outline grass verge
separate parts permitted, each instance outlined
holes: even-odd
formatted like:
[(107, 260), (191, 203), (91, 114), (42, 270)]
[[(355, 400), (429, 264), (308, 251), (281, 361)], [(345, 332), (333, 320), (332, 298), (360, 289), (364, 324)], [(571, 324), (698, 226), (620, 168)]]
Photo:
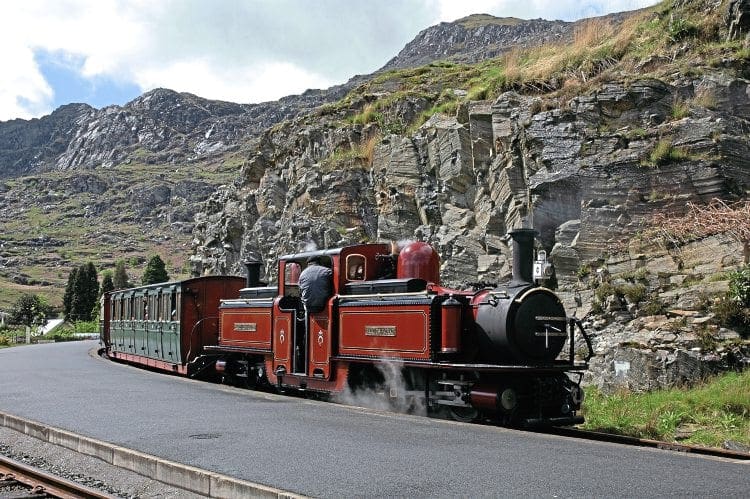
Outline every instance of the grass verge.
[(688, 389), (678, 388), (647, 393), (634, 393), (623, 391), (607, 396), (594, 389), (587, 390), (587, 397), (584, 402), (582, 412), (586, 420), (583, 429), (672, 442), (678, 441), (689, 444), (722, 447), (726, 440), (750, 446), (750, 370), (742, 373), (728, 373), (708, 380), (699, 386)]

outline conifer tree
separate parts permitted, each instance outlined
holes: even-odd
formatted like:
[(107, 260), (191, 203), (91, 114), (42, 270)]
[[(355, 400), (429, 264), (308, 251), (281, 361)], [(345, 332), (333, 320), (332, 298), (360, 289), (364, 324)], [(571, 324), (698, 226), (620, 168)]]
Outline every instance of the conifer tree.
[(111, 271), (106, 271), (103, 275), (101, 287), (100, 292), (100, 296), (104, 294), (114, 290), (113, 276)]
[(63, 313), (65, 318), (69, 317), (71, 310), (71, 306), (74, 290), (74, 285), (76, 278), (76, 276), (78, 269), (74, 268), (70, 271), (67, 283), (63, 299)]
[(114, 289), (123, 289), (131, 287), (130, 285), (128, 276), (125, 267), (125, 260), (117, 260), (115, 270), (113, 278)]
[(169, 281), (169, 277), (166, 271), (165, 264), (159, 255), (154, 255), (149, 261), (148, 263), (142, 279), (142, 284), (147, 285)]
[(97, 272), (94, 264), (90, 262), (81, 266), (75, 271), (75, 275), (72, 280), (69, 308), (68, 312), (65, 316), (68, 321), (90, 321), (92, 316), (92, 311), (98, 299), (99, 287)]
[(85, 288), (86, 289), (85, 304), (88, 305), (89, 318), (85, 320), (91, 320), (91, 311), (98, 301), (99, 295), (99, 282), (96, 268), (92, 262), (89, 262), (85, 265), (86, 269), (85, 275), (87, 280)]

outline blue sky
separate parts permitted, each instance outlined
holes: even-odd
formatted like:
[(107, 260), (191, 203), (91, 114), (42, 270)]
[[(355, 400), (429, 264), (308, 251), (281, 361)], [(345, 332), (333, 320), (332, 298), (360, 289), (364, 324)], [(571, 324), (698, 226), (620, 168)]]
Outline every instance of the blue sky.
[(572, 20), (653, 5), (657, 0), (399, 0), (195, 0), (12, 0), (3, 4), (0, 19), (0, 38), (5, 64), (0, 76), (0, 120), (40, 117), (64, 104), (81, 101), (98, 108), (113, 104), (122, 105), (146, 91), (159, 87), (189, 92), (208, 98), (247, 103), (272, 100), (311, 88), (323, 88), (343, 82), (353, 75), (370, 73), (383, 65), (420, 31), (442, 21), (450, 21), (476, 12), (502, 16)]

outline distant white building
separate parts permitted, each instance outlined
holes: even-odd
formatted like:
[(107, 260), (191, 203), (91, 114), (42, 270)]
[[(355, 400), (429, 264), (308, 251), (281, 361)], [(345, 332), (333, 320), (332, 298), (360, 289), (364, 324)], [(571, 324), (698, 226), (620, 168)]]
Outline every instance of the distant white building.
[(63, 324), (65, 322), (64, 319), (53, 319), (49, 320), (43, 325), (38, 327), (37, 334), (40, 335), (44, 335), (52, 331)]

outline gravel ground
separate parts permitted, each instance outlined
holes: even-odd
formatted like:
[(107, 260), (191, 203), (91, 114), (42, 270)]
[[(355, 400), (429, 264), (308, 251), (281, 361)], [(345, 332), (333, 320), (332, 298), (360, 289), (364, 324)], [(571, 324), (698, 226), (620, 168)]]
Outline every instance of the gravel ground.
[(93, 457), (83, 455), (65, 448), (48, 443), (4, 427), (0, 427), (0, 454), (59, 476), (117, 497), (130, 498), (183, 498), (190, 499), (203, 497), (196, 494), (170, 486), (124, 469), (113, 466)]

